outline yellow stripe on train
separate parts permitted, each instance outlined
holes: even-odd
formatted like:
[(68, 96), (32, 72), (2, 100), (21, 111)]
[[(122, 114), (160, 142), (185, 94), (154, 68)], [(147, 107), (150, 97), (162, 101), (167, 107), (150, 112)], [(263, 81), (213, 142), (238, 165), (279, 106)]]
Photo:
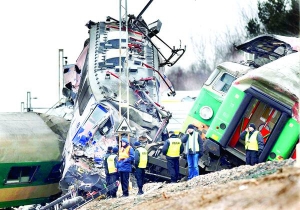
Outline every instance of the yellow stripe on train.
[(24, 200), (38, 198), (49, 197), (49, 195), (54, 195), (59, 193), (60, 191), (58, 184), (59, 183), (55, 183), (53, 184), (44, 185), (32, 186), (20, 187), (8, 188), (4, 188), (0, 189), (0, 202), (4, 202), (20, 200)]

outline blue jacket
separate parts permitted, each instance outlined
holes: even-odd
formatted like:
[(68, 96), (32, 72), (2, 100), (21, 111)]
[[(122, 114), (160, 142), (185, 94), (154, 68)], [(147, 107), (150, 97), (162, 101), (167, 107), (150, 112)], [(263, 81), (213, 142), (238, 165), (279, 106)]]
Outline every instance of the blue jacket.
[(127, 147), (130, 147), (129, 152), (129, 158), (123, 159), (124, 160), (119, 160), (117, 163), (117, 168), (119, 172), (132, 172), (132, 165), (134, 161), (134, 149), (127, 144), (126, 148)]

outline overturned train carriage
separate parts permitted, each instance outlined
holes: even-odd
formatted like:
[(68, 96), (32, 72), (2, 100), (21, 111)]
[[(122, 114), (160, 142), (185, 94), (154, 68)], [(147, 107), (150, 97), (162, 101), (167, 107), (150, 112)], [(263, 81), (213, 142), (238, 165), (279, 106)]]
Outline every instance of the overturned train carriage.
[(268, 160), (279, 160), (296, 157), (295, 150), (296, 145), (299, 140), (299, 103), (300, 77), (299, 72), (300, 56), (299, 51), (276, 60), (252, 71), (234, 81), (210, 126), (206, 134), (205, 149), (205, 154), (201, 159), (202, 167), (205, 167), (207, 171), (213, 171), (240, 165), (245, 163), (245, 155), (244, 142), (239, 139), (239, 135), (250, 123), (254, 123), (263, 136), (265, 145), (263, 150), (259, 158), (260, 162)]
[[(155, 40), (162, 24), (159, 20), (146, 26), (145, 21), (130, 14), (128, 20), (121, 23), (109, 16), (106, 21), (96, 23), (91, 21), (86, 25), (89, 29), (89, 39), (85, 42), (85, 46), (75, 65), (66, 66), (64, 72), (64, 81), (65, 85), (63, 93), (69, 100), (65, 103), (73, 106), (73, 115), (64, 150), (64, 169), (60, 187), (67, 192), (70, 185), (75, 186), (84, 191), (100, 190), (105, 188), (102, 160), (108, 146), (118, 146), (118, 138), (125, 134), (130, 137), (130, 143), (140, 139), (144, 144), (159, 145), (162, 140), (168, 121), (172, 114), (159, 105), (161, 91), (168, 90), (171, 95), (175, 94), (173, 87), (164, 74), (164, 65), (172, 66), (184, 53), (186, 49), (180, 49), (171, 48), (159, 38)], [(170, 49), (170, 55), (166, 58), (159, 50), (152, 39), (163, 44)]]

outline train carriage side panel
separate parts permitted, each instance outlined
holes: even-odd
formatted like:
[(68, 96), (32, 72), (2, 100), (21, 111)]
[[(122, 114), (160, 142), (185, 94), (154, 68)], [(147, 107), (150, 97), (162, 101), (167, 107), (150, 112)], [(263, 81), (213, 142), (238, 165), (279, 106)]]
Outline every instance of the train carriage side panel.
[(183, 128), (182, 132), (185, 133), (185, 130), (189, 124), (193, 124), (198, 127), (199, 131), (200, 130), (206, 131), (210, 125), (213, 119), (215, 114), (218, 110), (222, 101), (222, 99), (220, 96), (204, 87), (203, 87), (200, 92), (198, 96), (183, 125)]
[(7, 207), (25, 205), (42, 203), (49, 202), (55, 197), (60, 195), (61, 191), (59, 188), (60, 175), (58, 175), (61, 162), (57, 161), (50, 161), (48, 162), (31, 162), (5, 163), (1, 163), (1, 168), (0, 177), (3, 181), (0, 185), (0, 208)]
[(291, 118), (287, 121), (287, 122), (278, 138), (267, 159), (268, 160), (280, 160), (289, 158), (294, 149), (295, 145), (298, 141), (299, 133), (299, 124), (295, 119)]
[(209, 138), (214, 140), (218, 142), (220, 142), (221, 139), (225, 132), (227, 127), (231, 121), (233, 117), (243, 100), (246, 94), (242, 91), (233, 86), (232, 86), (229, 91), (226, 98), (221, 105), (218, 112), (215, 117), (211, 124), (211, 126), (208, 131), (205, 138)]

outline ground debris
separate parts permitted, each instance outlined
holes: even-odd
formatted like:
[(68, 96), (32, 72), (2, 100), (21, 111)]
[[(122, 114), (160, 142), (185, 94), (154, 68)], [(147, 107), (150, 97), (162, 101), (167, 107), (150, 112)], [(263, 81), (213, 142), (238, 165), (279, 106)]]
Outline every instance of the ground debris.
[(136, 188), (131, 189), (129, 197), (124, 198), (108, 199), (92, 202), (80, 208), (80, 210), (113, 209), (141, 209), (145, 210), (152, 209), (170, 209), (174, 210), (185, 209), (262, 209), (300, 209), (300, 194), (298, 189), (300, 189), (300, 168), (294, 167), (294, 160), (291, 159), (282, 161), (271, 161), (258, 164), (254, 166), (241, 166), (236, 168), (223, 170), (199, 176), (187, 181), (178, 183), (148, 183), (144, 185), (144, 190), (145, 194), (141, 196), (136, 196), (137, 190)]

